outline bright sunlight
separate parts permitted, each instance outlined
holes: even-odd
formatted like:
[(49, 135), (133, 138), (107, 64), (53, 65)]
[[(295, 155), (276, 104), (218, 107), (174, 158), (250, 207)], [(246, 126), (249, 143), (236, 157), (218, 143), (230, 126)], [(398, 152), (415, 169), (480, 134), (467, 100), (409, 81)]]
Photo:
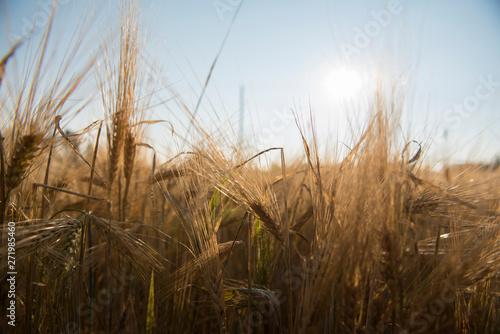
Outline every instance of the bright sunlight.
[(325, 87), (327, 94), (330, 99), (339, 100), (348, 100), (352, 98), (361, 91), (362, 85), (362, 79), (359, 73), (354, 70), (344, 67), (340, 67), (332, 70), (328, 72), (326, 77), (324, 81)]

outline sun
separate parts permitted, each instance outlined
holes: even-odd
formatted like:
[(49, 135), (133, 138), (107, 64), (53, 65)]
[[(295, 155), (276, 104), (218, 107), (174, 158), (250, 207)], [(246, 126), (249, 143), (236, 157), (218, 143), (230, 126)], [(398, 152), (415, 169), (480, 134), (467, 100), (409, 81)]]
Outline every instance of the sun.
[(347, 100), (351, 99), (357, 95), (361, 90), (363, 83), (363, 81), (359, 73), (352, 69), (345, 67), (339, 67), (329, 71), (326, 76), (324, 82), (325, 89), (327, 94), (329, 98), (336, 100)]

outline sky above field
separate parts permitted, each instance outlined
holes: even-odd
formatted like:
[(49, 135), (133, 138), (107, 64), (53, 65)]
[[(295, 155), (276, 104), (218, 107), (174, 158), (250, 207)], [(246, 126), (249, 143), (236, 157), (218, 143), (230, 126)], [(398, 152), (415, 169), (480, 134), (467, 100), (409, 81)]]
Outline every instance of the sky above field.
[[(228, 31), (228, 37), (215, 66), (197, 117), (211, 132), (220, 126), (227, 132), (233, 129), (235, 141), (240, 134), (240, 90), (244, 87), (243, 145), (251, 152), (273, 146), (283, 146), (290, 152), (301, 152), (300, 137), (290, 110), (296, 111), (306, 128), (310, 126), (309, 109), (314, 116), (314, 122), (323, 149), (333, 152), (352, 144), (349, 133), (351, 126), (359, 136), (360, 126), (367, 117), (367, 103), (379, 81), (389, 90), (393, 85), (404, 98), (402, 126), (397, 134), (400, 140), (416, 140), (425, 144), (427, 157), (433, 161), (462, 161), (470, 159), (488, 162), (500, 152), (500, 0), (368, 1), (296, 0), (252, 1), (226, 0), (146, 1), (142, 2), (141, 20), (144, 32), (144, 58), (151, 74), (162, 78), (155, 85), (155, 102), (167, 101), (150, 109), (150, 118), (170, 120), (181, 138), (187, 133), (188, 120), (172, 97), (194, 110), (210, 69)], [(97, 2), (61, 0), (56, 15), (58, 27), (54, 32), (58, 48), (65, 48), (77, 23), (85, 12), (94, 11), (93, 22), (87, 34), (87, 43), (98, 41), (100, 32), (118, 31), (119, 10), (118, 1)], [(0, 53), (5, 54), (14, 38), (27, 34), (34, 24), (36, 31), (43, 30), (52, 0), (0, 0)], [(152, 125), (152, 140), (165, 147), (176, 141), (176, 150), (182, 149), (182, 140), (172, 137), (169, 125)], [(97, 107), (79, 120), (87, 123), (102, 116), (102, 111)], [(76, 131), (80, 124), (72, 124)]]

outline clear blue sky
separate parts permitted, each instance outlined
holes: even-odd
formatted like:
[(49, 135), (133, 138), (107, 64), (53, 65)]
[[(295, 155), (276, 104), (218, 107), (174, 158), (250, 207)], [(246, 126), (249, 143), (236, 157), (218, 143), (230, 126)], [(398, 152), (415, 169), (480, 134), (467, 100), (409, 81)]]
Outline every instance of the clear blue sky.
[[(231, 121), (238, 133), (239, 88), (245, 85), (245, 136), (248, 148), (256, 150), (272, 146), (284, 146), (290, 151), (300, 151), (297, 131), (286, 114), (291, 109), (307, 113), (311, 102), (321, 140), (335, 147), (337, 139), (346, 141), (347, 117), (362, 119), (366, 116), (360, 96), (368, 96), (377, 73), (388, 82), (397, 78), (398, 87), (406, 90), (405, 122), (411, 122), (413, 131), (409, 134), (405, 125), (400, 134), (432, 145), (427, 154), (436, 161), (453, 153), (454, 161), (469, 159), (490, 160), (500, 149), (500, 1), (488, 0), (339, 1), (325, 0), (312, 1), (298, 0), (248, 0), (243, 3), (215, 69), (198, 117), (211, 129)], [(179, 97), (193, 110), (204, 81), (240, 2), (236, 0), (144, 1), (141, 18), (146, 32), (145, 59), (155, 65), (155, 73), (162, 76), (160, 98), (172, 97), (167, 84), (178, 92)], [(94, 24), (88, 35), (91, 43), (100, 29), (108, 32), (112, 25), (116, 31), (118, 18), (118, 1), (89, 3), (66, 0), (59, 5), (60, 28), (56, 31), (63, 47), (82, 12), (91, 7), (95, 9)], [(27, 22), (32, 22), (36, 11), (43, 14), (44, 8), (51, 0), (33, 1), (0, 0), (0, 54), (8, 50), (7, 33), (21, 34)], [(171, 119), (177, 132), (184, 135), (187, 121), (175, 103), (168, 102), (153, 111), (152, 119)], [(173, 140), (168, 132), (157, 130), (156, 142), (166, 146)], [(345, 109), (341, 99), (355, 100)], [(101, 110), (96, 110), (88, 119), (102, 116)]]

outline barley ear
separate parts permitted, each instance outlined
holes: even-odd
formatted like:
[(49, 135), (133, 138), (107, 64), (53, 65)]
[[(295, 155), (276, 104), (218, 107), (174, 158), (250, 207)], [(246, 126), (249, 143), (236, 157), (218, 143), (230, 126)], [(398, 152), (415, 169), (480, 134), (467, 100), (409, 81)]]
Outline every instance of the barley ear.
[(129, 128), (126, 132), (125, 137), (124, 149), (123, 162), (123, 170), (126, 182), (123, 196), (122, 205), (122, 219), (124, 220), (126, 219), (127, 201), (131, 180), (134, 162), (136, 151), (136, 144), (134, 134)]
[(7, 168), (7, 172), (5, 177), (6, 195), (15, 188), (20, 185), (25, 176), (26, 171), (28, 170), (34, 158), (40, 149), (40, 145), (44, 135), (39, 134), (23, 135), (18, 140), (11, 155), (10, 162)]
[(110, 186), (111, 186), (117, 174), (122, 148), (123, 139), (123, 130), (122, 111), (119, 111), (114, 114), (112, 125), (112, 137), (110, 143), (111, 144), (109, 162), (109, 182)]
[(136, 152), (136, 146), (135, 137), (131, 130), (128, 130), (125, 136), (124, 155), (123, 159), (124, 167), (124, 173), (125, 179), (129, 182), (131, 178)]

